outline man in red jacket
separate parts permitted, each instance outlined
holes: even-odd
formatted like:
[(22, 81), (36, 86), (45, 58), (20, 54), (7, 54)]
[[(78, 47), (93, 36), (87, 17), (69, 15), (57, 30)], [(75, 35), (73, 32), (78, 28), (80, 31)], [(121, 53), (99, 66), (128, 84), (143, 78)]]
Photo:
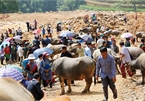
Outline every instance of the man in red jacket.
[(6, 63), (8, 63), (10, 58), (10, 49), (7, 43), (6, 46), (4, 49), (6, 59)]

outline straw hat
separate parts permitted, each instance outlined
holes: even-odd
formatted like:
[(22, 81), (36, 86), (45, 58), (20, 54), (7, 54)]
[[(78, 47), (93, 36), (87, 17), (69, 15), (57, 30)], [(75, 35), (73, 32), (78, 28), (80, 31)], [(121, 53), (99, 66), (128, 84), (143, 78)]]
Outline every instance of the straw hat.
[(96, 42), (92, 41), (91, 44), (96, 44)]
[(29, 54), (28, 59), (33, 60), (36, 58), (33, 54)]

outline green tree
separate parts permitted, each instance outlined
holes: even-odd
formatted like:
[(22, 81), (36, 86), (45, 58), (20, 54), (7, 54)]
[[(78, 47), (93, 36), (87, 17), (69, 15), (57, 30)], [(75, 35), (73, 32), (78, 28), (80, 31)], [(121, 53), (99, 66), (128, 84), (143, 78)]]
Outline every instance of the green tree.
[(57, 10), (64, 11), (76, 10), (82, 2), (84, 0), (57, 0)]
[(25, 13), (30, 12), (30, 2), (32, 1), (28, 0), (19, 0), (19, 10), (20, 12), (24, 12)]
[(43, 9), (44, 13), (46, 11), (57, 11), (56, 7), (57, 5), (57, 0), (43, 0)]
[(56, 8), (56, 4), (57, 0), (19, 0), (19, 4), (20, 10), (21, 11), (25, 13), (26, 12), (41, 12), (52, 11), (56, 11), (57, 9)]
[(0, 13), (11, 13), (18, 12), (19, 7), (18, 6), (18, 1), (16, 0), (10, 0), (12, 1), (8, 0), (0, 0)]
[(119, 9), (123, 7), (124, 5), (129, 7), (134, 8), (132, 9), (136, 12), (138, 8), (141, 8), (144, 4), (145, 6), (145, 0), (118, 0), (118, 1), (114, 3), (114, 7), (119, 8)]

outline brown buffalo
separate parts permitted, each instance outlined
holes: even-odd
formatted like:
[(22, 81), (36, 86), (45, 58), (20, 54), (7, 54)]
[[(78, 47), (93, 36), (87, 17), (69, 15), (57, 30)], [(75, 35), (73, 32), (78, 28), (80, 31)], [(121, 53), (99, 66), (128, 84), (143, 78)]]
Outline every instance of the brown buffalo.
[(132, 73), (135, 74), (136, 73), (136, 69), (140, 69), (142, 74), (142, 84), (144, 84), (145, 82), (145, 60), (144, 56), (145, 58), (145, 53), (142, 53), (137, 59), (132, 61), (128, 64)]
[(71, 101), (69, 97), (67, 96), (60, 96), (46, 100), (44, 101)]
[(15, 80), (8, 78), (1, 78), (0, 81), (0, 92), (1, 90), (0, 95), (0, 101), (34, 101), (34, 99), (31, 93), (26, 89), (18, 82), (15, 81)]
[(136, 35), (136, 39), (138, 43), (138, 38), (143, 38), (145, 34), (145, 32), (137, 32)]
[(71, 93), (71, 88), (70, 83), (71, 85), (71, 80), (81, 80), (85, 79), (86, 83), (86, 87), (85, 88), (82, 92), (83, 93), (85, 93), (89, 91), (92, 81), (92, 77), (94, 73), (95, 67), (96, 69), (96, 65), (95, 61), (92, 61), (94, 60), (86, 56), (83, 57), (75, 58), (62, 57), (54, 61), (52, 65), (52, 69), (54, 72), (58, 77), (60, 81), (61, 85), (61, 94), (64, 94), (65, 93), (64, 86), (64, 79), (67, 79), (68, 83), (68, 89), (67, 93)]

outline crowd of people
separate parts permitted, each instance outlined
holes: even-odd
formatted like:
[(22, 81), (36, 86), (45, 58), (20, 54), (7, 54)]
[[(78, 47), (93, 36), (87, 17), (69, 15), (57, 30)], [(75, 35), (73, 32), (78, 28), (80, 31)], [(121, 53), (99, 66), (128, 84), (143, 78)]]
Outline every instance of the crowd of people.
[[(53, 77), (53, 73), (51, 69), (51, 63), (49, 59), (49, 53), (45, 52), (41, 54), (39, 54), (37, 61), (36, 58), (33, 54), (34, 51), (42, 47), (44, 47), (51, 43), (51, 39), (49, 37), (53, 36), (53, 28), (49, 25), (48, 24), (47, 28), (42, 27), (42, 38), (41, 35), (37, 36), (35, 36), (33, 42), (26, 41), (24, 44), (15, 42), (15, 39), (11, 40), (9, 46), (7, 43), (5, 46), (1, 46), (0, 57), (1, 61), (1, 65), (4, 65), (4, 59), (7, 65), (10, 61), (14, 63), (19, 62), (20, 67), (22, 65), (22, 61), (27, 58), (30, 61), (25, 65), (27, 66), (22, 68), (24, 72), (23, 74), (25, 78), (21, 82), (33, 95), (35, 99), (35, 100), (39, 100), (43, 98), (45, 91), (42, 91), (47, 90), (48, 85), (52, 88), (55, 81)], [(121, 54), (121, 60), (122, 62), (120, 67), (121, 73), (123, 78), (126, 78), (126, 70), (130, 77), (131, 76), (132, 76), (131, 72), (128, 70), (129, 68), (124, 66), (126, 62), (130, 62), (131, 60), (130, 54), (127, 48), (132, 46), (137, 47), (136, 43), (135, 42), (135, 38), (126, 38), (126, 42), (121, 42), (119, 43), (121, 50), (122, 51), (119, 51), (119, 47), (116, 43), (117, 39), (116, 41), (114, 37), (109, 37), (101, 33), (106, 30), (104, 25), (100, 25), (96, 30), (96, 32), (97, 36), (95, 38), (93, 35), (94, 41), (90, 42), (87, 42), (87, 40), (83, 40), (86, 44), (85, 48), (82, 43), (78, 43), (77, 46), (78, 47), (76, 52), (78, 57), (87, 56), (91, 58), (93, 58), (93, 53), (96, 49), (100, 49), (101, 55), (102, 56), (98, 57), (98, 61), (96, 67), (96, 80), (100, 76), (102, 81), (105, 100), (108, 100), (108, 85), (109, 85), (114, 95), (113, 96), (116, 100), (117, 96), (117, 91), (115, 85), (116, 78), (116, 74), (115, 63), (113, 57), (107, 53), (107, 48), (111, 49), (118, 54)], [(71, 53), (67, 50), (67, 48), (70, 44), (69, 43), (70, 37), (62, 37), (62, 38), (60, 42), (61, 43), (65, 45), (61, 48), (61, 53), (60, 57), (68, 57), (72, 58), (73, 57)], [(17, 36), (15, 35), (22, 36), (22, 29), (19, 27), (17, 30), (8, 28), (9, 29), (5, 32), (7, 33), (1, 34), (1, 43), (7, 38)], [(35, 19), (33, 25), (28, 22), (26, 22), (28, 32), (32, 30), (33, 31), (38, 28), (37, 27), (37, 22)], [(58, 35), (63, 29), (60, 22), (56, 26), (56, 30)], [(97, 24), (95, 23), (99, 22), (97, 21), (97, 17), (94, 13), (91, 18), (91, 23)], [(145, 51), (145, 42), (142, 38), (141, 43), (139, 47)], [(85, 24), (89, 22), (89, 16), (86, 15), (83, 20)], [(72, 29), (70, 23), (67, 30), (71, 31)], [(71, 81), (72, 85), (75, 85), (75, 82), (73, 80)], [(65, 80), (65, 85), (67, 85), (67, 80)], [(41, 88), (41, 84), (43, 84), (43, 90), (42, 89)], [(91, 36), (89, 32), (87, 34)], [(47, 34), (49, 35), (44, 35)]]

